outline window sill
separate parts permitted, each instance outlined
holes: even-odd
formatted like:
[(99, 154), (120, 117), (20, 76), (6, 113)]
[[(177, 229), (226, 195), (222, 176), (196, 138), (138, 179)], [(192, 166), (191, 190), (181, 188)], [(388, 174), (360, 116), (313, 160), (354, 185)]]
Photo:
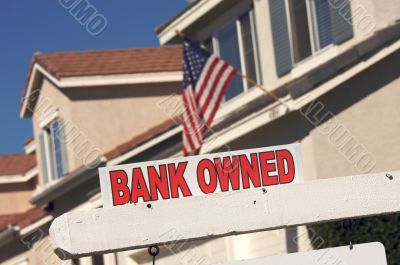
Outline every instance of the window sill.
[(290, 77), (293, 79), (297, 78), (303, 75), (322, 64), (334, 58), (339, 54), (339, 50), (337, 45), (330, 45), (326, 47), (325, 48), (318, 51), (309, 57), (293, 65), (293, 67), (290, 73)]
[(255, 99), (259, 97), (264, 95), (264, 94), (261, 90), (254, 87), (253, 87), (251, 88), (250, 88), (246, 91), (229, 100), (230, 101), (223, 102), (214, 119), (214, 120), (213, 124), (217, 124), (222, 120), (223, 120), (228, 116), (234, 111), (239, 109)]
[[(44, 185), (38, 187), (35, 191), (30, 200), (30, 202), (34, 204), (43, 205), (56, 199), (60, 196), (64, 194), (77, 187), (86, 181), (94, 177), (98, 176), (98, 172), (97, 168), (90, 168), (82, 167), (66, 175), (62, 178), (58, 179)], [(98, 167), (104, 166), (106, 160), (102, 160)]]

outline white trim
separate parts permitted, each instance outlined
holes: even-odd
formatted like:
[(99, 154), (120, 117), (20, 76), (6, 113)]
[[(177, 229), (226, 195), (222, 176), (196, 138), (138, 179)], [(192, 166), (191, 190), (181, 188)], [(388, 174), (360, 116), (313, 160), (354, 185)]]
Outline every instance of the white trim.
[(28, 264), (29, 259), (28, 258), (24, 256), (25, 257), (18, 257), (13, 260), (14, 259), (9, 260), (4, 262), (4, 265), (28, 265), (29, 263)]
[(307, 17), (309, 32), (311, 44), (312, 54), (316, 52), (316, 51), (320, 49), (319, 32), (319, 30), (317, 22), (317, 16), (316, 12), (315, 1), (313, 0), (306, 0)]
[(33, 68), (32, 68), (27, 87), (27, 90), (23, 96), (25, 97), (22, 100), (22, 105), (20, 113), (20, 117), (23, 118), (27, 110), (27, 98), (29, 98), (31, 93), (33, 80), (37, 77), (37, 69), (36, 65), (38, 64), (34, 64)]
[(47, 174), (47, 179), (48, 183), (54, 182), (52, 181), (56, 178), (54, 178), (53, 168), (52, 163), (53, 165), (53, 158), (51, 152), (51, 141), (49, 133), (45, 130), (43, 131), (44, 141), (44, 149), (46, 150), (41, 150), (41, 152), (44, 152), (45, 156), (45, 163)]
[[(236, 22), (236, 28), (239, 53), (240, 63), (241, 67), (241, 71), (246, 74), (248, 73), (248, 69), (246, 68), (246, 64), (245, 60), (244, 51), (242, 27), (240, 19), (240, 16), (238, 16), (235, 22)], [(242, 83), (243, 89), (242, 93), (248, 91), (248, 83), (246, 79), (242, 78)], [(249, 12), (247, 12), (247, 15), (250, 16)], [(243, 13), (242, 17), (244, 15)]]
[(70, 87), (93, 86), (117, 85), (140, 84), (164, 83), (165, 82), (178, 82), (182, 81), (183, 77), (183, 71), (172, 71), (170, 72), (160, 72), (144, 73), (132, 74), (110, 75), (100, 75), (92, 76), (76, 77), (72, 77), (64, 78), (60, 79), (60, 87), (65, 88)]
[(253, 8), (249, 10), (250, 22), (252, 39), (253, 45), (253, 49), (255, 64), (257, 82), (260, 83), (262, 82), (261, 73), (261, 68), (260, 57), (258, 37), (257, 32), (256, 19), (255, 15), (254, 6)]
[(21, 229), (20, 232), (21, 236), (28, 234), (35, 230), (36, 230), (40, 227), (52, 221), (55, 218), (51, 215), (48, 215), (44, 217), (30, 225)]
[(39, 124), (41, 129), (45, 129), (44, 128), (49, 126), (51, 122), (58, 118), (60, 116), (59, 111), (58, 109), (52, 109), (52, 111), (43, 115), (41, 120)]
[(39, 174), (39, 170), (37, 166), (35, 166), (35, 167), (31, 169), (27, 172), (26, 171), (25, 176), (29, 179), (30, 179), (38, 175)]
[(293, 38), (292, 29), (291, 18), (291, 14), (289, 4), (289, 0), (283, 0), (285, 3), (286, 18), (288, 30), (289, 43), (291, 56), (292, 65), (296, 64), (295, 63), (294, 55)]
[(315, 89), (308, 93), (300, 97), (294, 101), (292, 105), (295, 110), (301, 109), (305, 105), (333, 89), (342, 83), (376, 63), (388, 56), (394, 52), (400, 49), (400, 39), (398, 41), (387, 47), (383, 49), (376, 54), (354, 66), (354, 67), (340, 74), (334, 78), (324, 83), (316, 89)]
[(158, 34), (160, 44), (163, 45), (175, 37), (176, 35), (175, 29), (179, 29), (182, 31), (192, 24), (197, 20), (202, 17), (208, 12), (212, 9), (219, 4), (225, 0), (202, 0), (197, 3), (192, 7), (184, 13), (177, 18), (170, 24)]
[(24, 149), (26, 154), (31, 154), (35, 152), (36, 150), (36, 145), (34, 140), (33, 140), (28, 143), (24, 145)]
[(14, 175), (0, 176), (0, 184), (4, 184), (21, 183), (29, 181), (29, 180), (38, 175), (38, 169), (39, 168), (35, 167), (31, 169), (23, 175)]

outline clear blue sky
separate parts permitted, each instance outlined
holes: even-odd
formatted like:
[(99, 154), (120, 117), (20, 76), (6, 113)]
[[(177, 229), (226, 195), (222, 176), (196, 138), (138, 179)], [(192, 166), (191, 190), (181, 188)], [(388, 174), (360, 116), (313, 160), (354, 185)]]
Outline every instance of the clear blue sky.
[(97, 8), (98, 12), (104, 15), (108, 21), (108, 25), (102, 33), (96, 36), (91, 35), (60, 5), (58, 0), (15, 0), (11, 1), (4, 1), (0, 9), (0, 65), (1, 69), (0, 76), (1, 94), (0, 98), (1, 110), (0, 123), (2, 128), (0, 138), (0, 154), (23, 152), (23, 143), (32, 136), (31, 119), (20, 120), (19, 115), (19, 103), (22, 90), (27, 76), (32, 54), (37, 51), (45, 52), (53, 51), (118, 48), (122, 47), (133, 47), (156, 46), (158, 42), (154, 32), (155, 27), (173, 16), (187, 5), (186, 0), (120, 0), (116, 1), (102, 0), (89, 0), (91, 4)]

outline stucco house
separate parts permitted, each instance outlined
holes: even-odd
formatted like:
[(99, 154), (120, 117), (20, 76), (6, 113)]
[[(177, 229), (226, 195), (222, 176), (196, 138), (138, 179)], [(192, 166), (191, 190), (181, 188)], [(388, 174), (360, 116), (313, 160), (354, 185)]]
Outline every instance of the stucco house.
[[(0, 217), (0, 264), (102, 264), (111, 265), (150, 264), (151, 260), (146, 249), (83, 258), (62, 263), (52, 251), (47, 231), (52, 219), (66, 212), (102, 207), (97, 168), (101, 166), (136, 162), (182, 156), (182, 127), (179, 117), (181, 113), (182, 52), (181, 41), (176, 29), (233, 65), (279, 96), (286, 104), (280, 104), (241, 78), (235, 78), (227, 92), (202, 149), (202, 153), (295, 143), (300, 143), (303, 160), (305, 180), (400, 169), (400, 164), (398, 143), (400, 139), (400, 125), (393, 117), (400, 113), (400, 70), (398, 66), (400, 43), (399, 1), (358, 1), (298, 0), (199, 0), (156, 29), (161, 47), (45, 53), (34, 54), (21, 100), (21, 117), (32, 119), (34, 137), (26, 146), (27, 154), (20, 156), (31, 161), (25, 168), (0, 161), (0, 194), (1, 198)], [(162, 246), (156, 264), (205, 264), (285, 253), (310, 249), (312, 240), (304, 226), (274, 231)], [(1, 189), (6, 181), (20, 181), (21, 188), (10, 188), (17, 199), (9, 197), (7, 188)], [(13, 214), (30, 221), (21, 225)], [(20, 202), (17, 208), (9, 207), (13, 200)], [(12, 171), (1, 173), (6, 166), (12, 166)], [(18, 176), (2, 178), (5, 174)]]

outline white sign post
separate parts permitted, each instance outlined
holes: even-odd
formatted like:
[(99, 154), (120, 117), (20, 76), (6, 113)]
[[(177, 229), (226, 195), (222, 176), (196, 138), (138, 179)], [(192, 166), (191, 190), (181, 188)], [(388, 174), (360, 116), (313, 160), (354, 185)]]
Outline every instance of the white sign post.
[(383, 245), (379, 242), (370, 243), (353, 245), (353, 249), (351, 249), (347, 246), (310, 251), (294, 253), (286, 255), (265, 257), (261, 258), (224, 263), (226, 265), (300, 265), (366, 265), (368, 264), (373, 265), (387, 265), (385, 249)]
[[(175, 200), (162, 200), (108, 208), (96, 209), (88, 211), (66, 213), (55, 219), (50, 228), (50, 236), (55, 250), (63, 253), (62, 258), (71, 258), (147, 247), (153, 245), (160, 245), (171, 242), (208, 238), (276, 229), (321, 222), (392, 213), (400, 211), (400, 171), (390, 172), (393, 177), (389, 178), (383, 173), (324, 179), (290, 185), (276, 185), (263, 188), (224, 192), (210, 195), (193, 196)], [(179, 232), (179, 238), (171, 237), (171, 231)]]
[(170, 159), (100, 168), (99, 173), (103, 203), (104, 208), (121, 205), (166, 199), (174, 199), (206, 194), (272, 186), (280, 184), (298, 183), (303, 181), (303, 174), (299, 144), (286, 145), (202, 155), (183, 158)]

